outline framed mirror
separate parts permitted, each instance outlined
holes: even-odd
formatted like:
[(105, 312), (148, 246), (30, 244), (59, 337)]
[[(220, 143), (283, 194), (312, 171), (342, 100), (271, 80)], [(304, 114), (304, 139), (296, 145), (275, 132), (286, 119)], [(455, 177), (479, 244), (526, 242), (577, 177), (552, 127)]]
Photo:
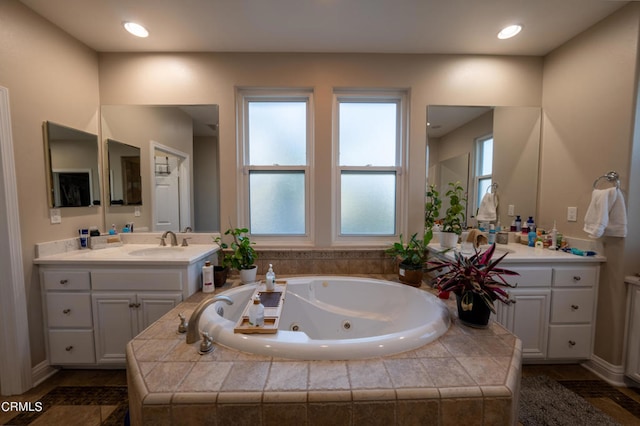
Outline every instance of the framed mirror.
[(111, 139), (107, 139), (108, 166), (109, 178), (109, 193), (110, 205), (142, 205), (142, 183), (140, 171), (140, 163), (141, 161), (140, 148), (136, 147)]
[(49, 206), (53, 208), (64, 207), (83, 207), (100, 205), (100, 182), (98, 144), (98, 139), (97, 135), (92, 134), (48, 121), (43, 124), (44, 134), (45, 156)]
[(108, 151), (111, 158), (111, 145), (123, 141), (139, 149), (141, 185), (141, 204), (118, 204), (118, 198), (105, 209), (105, 226), (107, 230), (113, 223), (119, 228), (126, 223), (135, 222), (135, 230), (162, 231), (168, 230), (181, 231), (188, 227), (197, 232), (216, 232), (220, 230), (219, 208), (220, 204), (220, 182), (218, 162), (218, 105), (102, 105), (101, 110), (102, 138), (107, 140)]
[(537, 107), (515, 107), (431, 105), (427, 107), (428, 139), (427, 147), (428, 173), (427, 180), (429, 184), (434, 184), (441, 190), (447, 186), (448, 182), (441, 181), (442, 172), (446, 174), (453, 165), (468, 162), (468, 172), (466, 182), (468, 196), (467, 217), (469, 224), (475, 225), (473, 219), (489, 184), (496, 184), (499, 202), (497, 216), (502, 225), (508, 227), (516, 216), (508, 216), (509, 205), (514, 205), (514, 213), (525, 217), (537, 215), (537, 199), (541, 116), (541, 109)]

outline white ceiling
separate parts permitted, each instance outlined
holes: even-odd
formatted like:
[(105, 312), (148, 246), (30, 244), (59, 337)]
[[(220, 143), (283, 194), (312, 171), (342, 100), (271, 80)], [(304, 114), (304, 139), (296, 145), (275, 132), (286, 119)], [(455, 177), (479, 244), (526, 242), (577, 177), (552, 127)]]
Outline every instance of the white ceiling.
[[(181, 51), (190, 52), (322, 52), (492, 54), (517, 55), (544, 55), (624, 5), (627, 1), (607, 0), (54, 0), (21, 0), (22, 3), (95, 50), (101, 52)], [(150, 36), (145, 39), (134, 38), (124, 31), (120, 23), (130, 20), (139, 22), (148, 28)], [(496, 34), (502, 27), (514, 23), (525, 25), (519, 37), (504, 41), (497, 40)]]

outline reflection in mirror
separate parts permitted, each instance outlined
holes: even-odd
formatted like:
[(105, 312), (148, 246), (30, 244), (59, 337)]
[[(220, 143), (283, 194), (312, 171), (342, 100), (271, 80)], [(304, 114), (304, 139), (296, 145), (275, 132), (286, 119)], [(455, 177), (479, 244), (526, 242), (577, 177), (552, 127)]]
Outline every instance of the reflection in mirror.
[[(503, 226), (509, 226), (514, 217), (507, 215), (509, 205), (513, 205), (516, 216), (536, 216), (537, 198), (541, 111), (539, 107), (481, 107), (459, 106), (427, 106), (428, 138), (428, 183), (433, 184), (442, 189), (449, 183), (441, 181), (441, 171), (455, 158), (469, 158), (469, 171), (467, 179), (468, 203), (467, 214), (469, 225), (475, 225), (474, 216), (489, 183), (498, 183), (498, 219)], [(486, 149), (491, 138), (490, 150)], [(482, 158), (488, 152), (489, 158)]]
[(98, 140), (97, 135), (92, 134), (47, 121), (44, 125), (44, 136), (46, 159), (46, 167), (49, 202), (50, 207), (79, 207), (100, 205), (100, 177), (98, 165)]
[(142, 185), (140, 171), (140, 148), (129, 145), (108, 138), (107, 143), (109, 174), (109, 183), (110, 205), (142, 205)]
[[(135, 222), (135, 230), (164, 230), (183, 231), (187, 226), (198, 232), (220, 232), (218, 156), (218, 105), (103, 105), (101, 109), (102, 137), (125, 142), (140, 149), (141, 200), (142, 206), (110, 206), (105, 209), (105, 225), (107, 229), (114, 223), (119, 230), (126, 223)], [(178, 191), (166, 186), (167, 178), (161, 174), (156, 174), (156, 147), (163, 151), (157, 156), (166, 161), (167, 153), (180, 153), (176, 174)], [(178, 220), (172, 220), (170, 224), (166, 223), (164, 207), (178, 208)]]

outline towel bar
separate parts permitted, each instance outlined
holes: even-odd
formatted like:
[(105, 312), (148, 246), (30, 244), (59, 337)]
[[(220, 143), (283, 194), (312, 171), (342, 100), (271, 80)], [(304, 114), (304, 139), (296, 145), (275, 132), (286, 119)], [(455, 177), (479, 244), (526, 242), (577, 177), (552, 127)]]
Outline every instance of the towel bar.
[(593, 184), (593, 188), (596, 189), (598, 183), (601, 179), (605, 179), (609, 182), (615, 182), (615, 185), (618, 190), (620, 188), (620, 184), (619, 177), (618, 173), (614, 171), (611, 171), (599, 177), (595, 180)]

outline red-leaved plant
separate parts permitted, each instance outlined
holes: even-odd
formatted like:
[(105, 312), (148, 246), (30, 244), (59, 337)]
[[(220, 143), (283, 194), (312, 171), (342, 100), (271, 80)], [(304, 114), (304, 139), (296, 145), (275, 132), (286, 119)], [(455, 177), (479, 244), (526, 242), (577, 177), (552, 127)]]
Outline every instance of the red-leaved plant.
[(467, 257), (455, 251), (453, 260), (434, 259), (427, 262), (430, 266), (426, 271), (445, 271), (436, 277), (435, 284), (440, 293), (447, 292), (452, 292), (461, 297), (461, 306), (464, 311), (471, 310), (473, 306), (473, 294), (478, 295), (492, 312), (496, 313), (493, 301), (498, 300), (506, 304), (516, 303), (509, 298), (509, 294), (501, 287), (516, 287), (505, 280), (504, 276), (520, 275), (517, 272), (497, 267), (498, 263), (505, 257), (507, 253), (496, 259), (492, 259), (495, 249), (495, 245), (491, 245), (485, 252), (476, 251), (474, 255)]

